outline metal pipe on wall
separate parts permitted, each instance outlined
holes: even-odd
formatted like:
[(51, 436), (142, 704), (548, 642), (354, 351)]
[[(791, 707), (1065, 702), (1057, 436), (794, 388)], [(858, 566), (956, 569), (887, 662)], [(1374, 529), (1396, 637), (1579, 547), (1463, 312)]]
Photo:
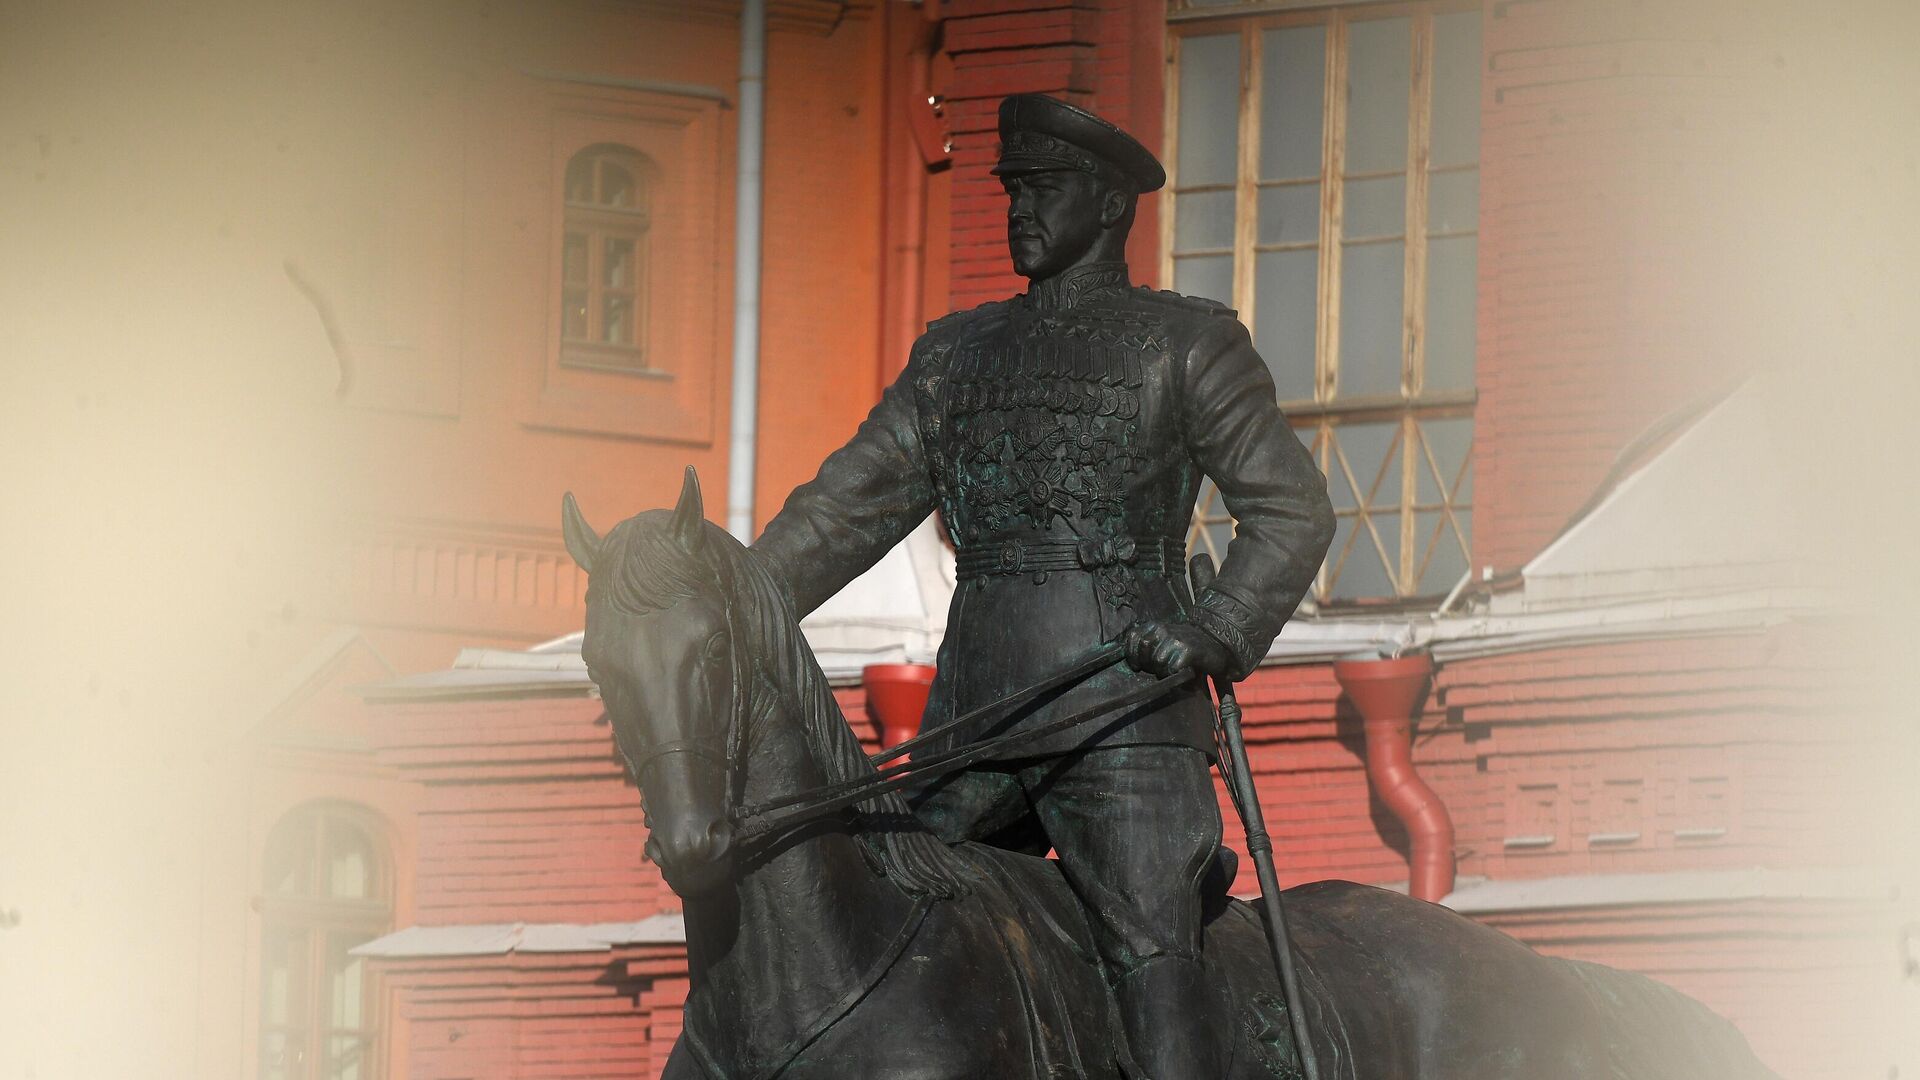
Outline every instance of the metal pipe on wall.
[(1365, 734), (1367, 773), (1376, 793), (1406, 828), (1410, 842), (1410, 893), (1416, 898), (1438, 903), (1454, 889), (1456, 871), (1454, 826), (1443, 802), (1418, 774), (1411, 757), (1412, 712), (1426, 692), (1433, 670), (1431, 657), (1423, 653), (1388, 659), (1337, 660), (1333, 665), (1335, 677), (1361, 715)]
[(753, 540), (757, 442), (763, 168), (766, 35), (766, 0), (744, 0), (741, 18), (741, 54), (739, 75), (732, 390), (729, 452), (727, 529), (745, 544)]

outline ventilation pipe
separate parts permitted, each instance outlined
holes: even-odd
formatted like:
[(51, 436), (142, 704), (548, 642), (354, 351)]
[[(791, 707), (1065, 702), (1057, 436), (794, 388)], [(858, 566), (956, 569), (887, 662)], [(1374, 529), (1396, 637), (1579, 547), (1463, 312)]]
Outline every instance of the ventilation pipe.
[(1424, 653), (1395, 658), (1338, 661), (1333, 664), (1335, 677), (1364, 720), (1367, 774), (1374, 789), (1407, 831), (1411, 842), (1410, 893), (1417, 898), (1437, 903), (1452, 891), (1455, 879), (1454, 826), (1441, 799), (1416, 773), (1411, 754), (1413, 711), (1424, 695), (1433, 667), (1430, 655)]
[(931, 664), (868, 664), (862, 671), (863, 686), (866, 692), (868, 711), (880, 731), (882, 749), (890, 748), (914, 736), (919, 730), (936, 670)]
[(732, 388), (728, 484), (727, 529), (744, 544), (752, 542), (757, 454), (757, 398), (759, 366), (764, 99), (766, 42), (766, 0), (747, 0), (742, 4), (738, 126)]

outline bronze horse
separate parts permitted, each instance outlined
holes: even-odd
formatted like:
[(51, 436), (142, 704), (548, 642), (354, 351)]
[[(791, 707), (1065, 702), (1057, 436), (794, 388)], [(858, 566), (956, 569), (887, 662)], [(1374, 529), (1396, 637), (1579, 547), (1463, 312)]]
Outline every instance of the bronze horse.
[[(737, 844), (732, 820), (742, 807), (873, 774), (778, 585), (739, 542), (706, 521), (691, 468), (676, 510), (640, 513), (599, 538), (567, 498), (565, 539), (590, 579), (584, 655), (647, 810), (647, 851), (684, 902), (691, 984), (684, 1031), (664, 1071), (668, 1080), (802, 1080), (883, 1077), (893, 1080), (1119, 1080), (1140, 1077), (1125, 1051), (1079, 906), (1049, 861), (971, 845), (948, 849), (918, 825), (899, 794), (884, 795), (761, 844)], [(1438, 906), (1348, 882), (1321, 882), (1286, 891), (1306, 1018), (1325, 1080), (1705, 1080), (1771, 1077), (1733, 1027), (1690, 998), (1638, 975), (1538, 955), (1516, 941)], [(1222, 1039), (1230, 1043), (1232, 1080), (1299, 1077), (1284, 1004), (1256, 910), (1216, 889), (1209, 901), (1206, 945)]]

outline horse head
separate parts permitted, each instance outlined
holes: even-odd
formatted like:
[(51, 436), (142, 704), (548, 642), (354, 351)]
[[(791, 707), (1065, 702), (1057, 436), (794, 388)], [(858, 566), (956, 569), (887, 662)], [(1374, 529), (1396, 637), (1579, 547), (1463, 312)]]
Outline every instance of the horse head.
[(743, 690), (735, 669), (738, 626), (730, 578), (742, 547), (734, 539), (705, 521), (697, 475), (689, 466), (676, 508), (641, 512), (598, 537), (569, 493), (563, 501), (563, 530), (568, 551), (589, 576), (583, 658), (600, 692), (619, 748), (641, 791), (650, 833), (646, 851), (676, 892), (685, 897), (710, 891), (730, 879), (733, 850), (732, 804), (735, 799)]

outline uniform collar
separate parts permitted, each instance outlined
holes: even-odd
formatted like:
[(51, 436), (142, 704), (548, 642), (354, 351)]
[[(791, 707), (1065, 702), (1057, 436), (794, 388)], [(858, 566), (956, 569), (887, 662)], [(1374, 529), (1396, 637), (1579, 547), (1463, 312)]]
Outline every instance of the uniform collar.
[(1046, 311), (1070, 308), (1093, 295), (1126, 288), (1130, 285), (1126, 262), (1117, 260), (1092, 263), (1070, 269), (1048, 279), (1032, 281), (1024, 297), (1031, 309)]

